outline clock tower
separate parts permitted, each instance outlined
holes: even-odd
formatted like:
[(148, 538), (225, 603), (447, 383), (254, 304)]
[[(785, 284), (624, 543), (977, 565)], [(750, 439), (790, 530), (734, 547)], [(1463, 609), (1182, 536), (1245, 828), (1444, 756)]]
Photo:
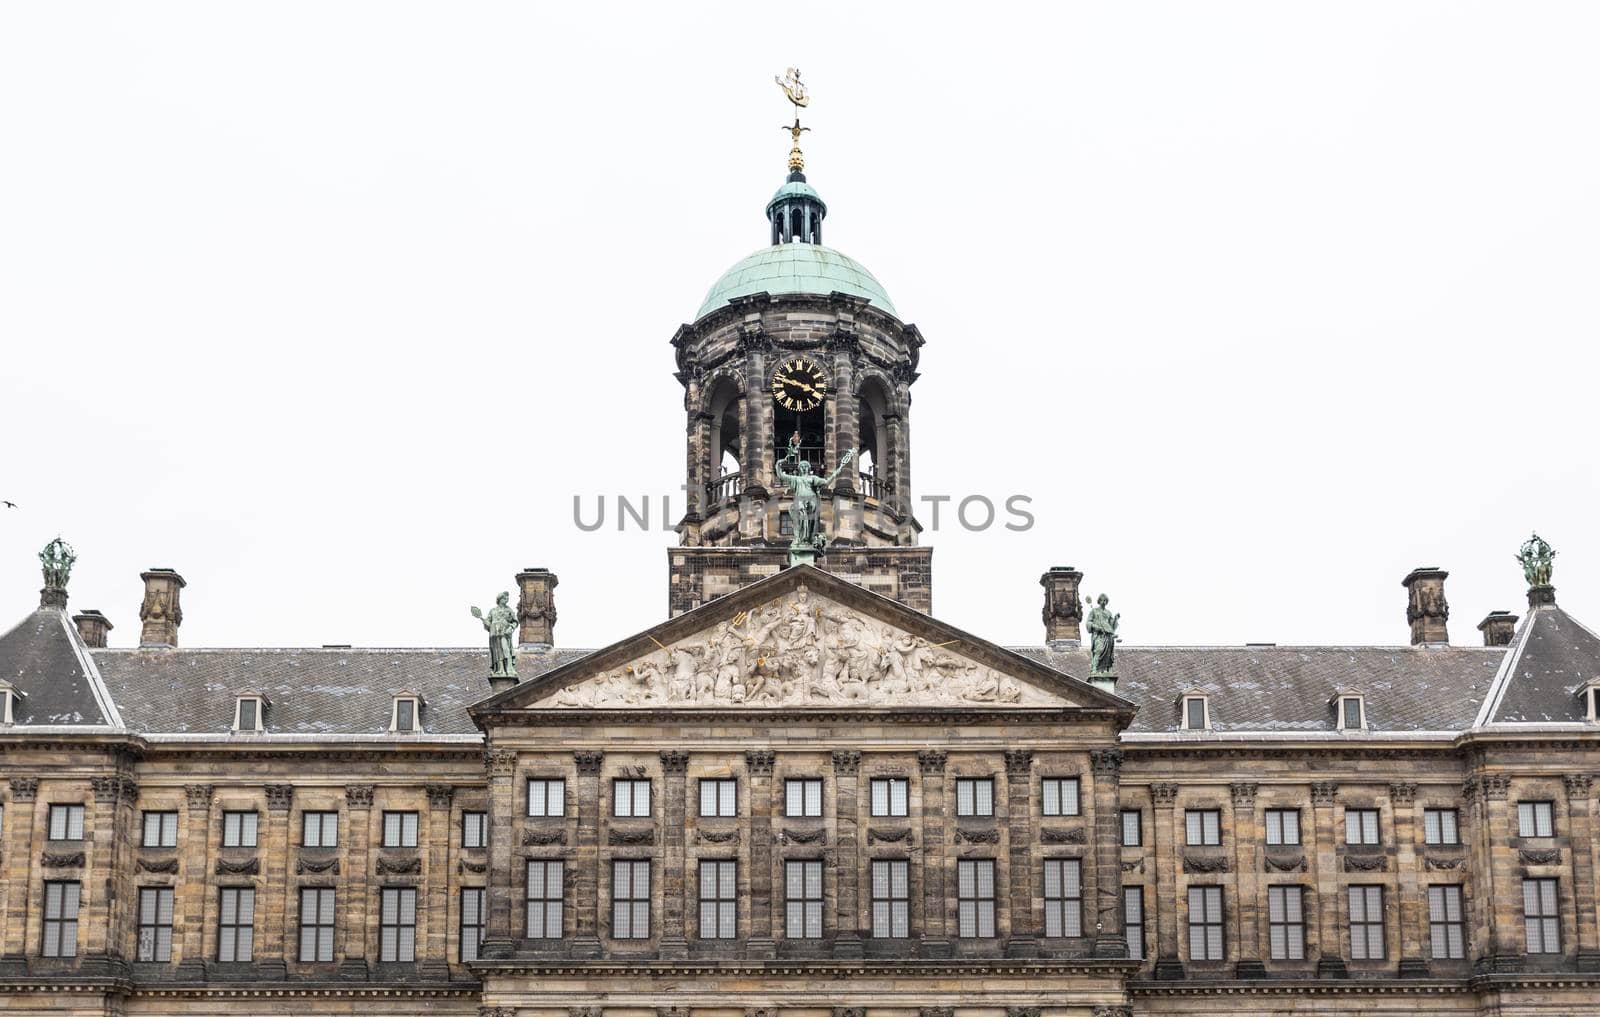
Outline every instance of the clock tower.
[(917, 546), (919, 527), (912, 514), (910, 407), (923, 339), (916, 326), (905, 323), (878, 280), (855, 260), (820, 243), (827, 206), (804, 174), (797, 116), (787, 178), (766, 205), (770, 244), (736, 263), (711, 288), (692, 323), (682, 325), (672, 339), (686, 414), (686, 513), (679, 524), (680, 546), (670, 550), (670, 609), (675, 615), (784, 568), (792, 532), (789, 490), (776, 479), (775, 467), (791, 450), (823, 476), (833, 471), (850, 449), (857, 453), (822, 497), (820, 528), (828, 540), (819, 566), (922, 611), (931, 610), (930, 548)]

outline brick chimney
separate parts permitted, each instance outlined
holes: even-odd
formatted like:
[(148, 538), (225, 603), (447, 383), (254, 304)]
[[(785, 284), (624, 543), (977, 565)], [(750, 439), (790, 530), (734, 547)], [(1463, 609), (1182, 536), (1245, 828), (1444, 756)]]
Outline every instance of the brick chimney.
[(1444, 580), (1448, 577), (1448, 573), (1433, 566), (1414, 568), (1401, 583), (1410, 593), (1407, 611), (1411, 645), (1448, 645), (1447, 622), (1449, 611), (1444, 589)]
[(90, 648), (106, 648), (108, 633), (115, 627), (99, 610), (89, 609), (72, 617), (78, 632), (85, 645)]
[(520, 591), (518, 610), (520, 625), (519, 643), (521, 648), (535, 650), (549, 650), (553, 645), (553, 631), (557, 616), (553, 593), (558, 583), (557, 575), (542, 567), (527, 567), (516, 576)]
[(1497, 647), (1509, 645), (1514, 635), (1517, 616), (1508, 611), (1496, 610), (1489, 613), (1477, 626), (1483, 637), (1483, 645), (1487, 647)]
[(1076, 648), (1081, 645), (1081, 631), (1082, 607), (1078, 596), (1082, 573), (1071, 566), (1054, 566), (1041, 576), (1039, 581), (1044, 590), (1044, 600), (1042, 612), (1046, 643), (1052, 649)]
[(180, 595), (187, 582), (174, 570), (169, 568), (154, 568), (140, 575), (145, 585), (144, 597), (139, 612), (142, 627), (140, 639), (140, 647), (176, 647), (178, 643), (178, 632), (182, 619)]

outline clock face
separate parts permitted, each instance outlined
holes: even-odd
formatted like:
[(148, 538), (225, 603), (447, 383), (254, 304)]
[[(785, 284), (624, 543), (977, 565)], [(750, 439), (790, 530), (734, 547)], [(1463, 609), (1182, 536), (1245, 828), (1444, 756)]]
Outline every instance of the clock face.
[(820, 405), (826, 395), (826, 377), (815, 363), (804, 357), (795, 357), (782, 365), (773, 376), (772, 387), (773, 397), (779, 404), (792, 411), (805, 411)]

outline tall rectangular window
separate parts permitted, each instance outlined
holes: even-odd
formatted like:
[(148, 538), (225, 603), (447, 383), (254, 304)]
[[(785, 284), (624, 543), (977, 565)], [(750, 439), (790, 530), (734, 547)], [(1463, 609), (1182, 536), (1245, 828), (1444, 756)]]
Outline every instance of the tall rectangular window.
[(1077, 859), (1047, 859), (1044, 863), (1044, 897), (1045, 937), (1079, 937), (1083, 935), (1082, 922), (1082, 900), (1081, 861)]
[(1142, 846), (1142, 811), (1135, 809), (1120, 811), (1121, 833), (1121, 846), (1132, 847)]
[(1300, 831), (1300, 815), (1297, 809), (1267, 809), (1265, 813), (1266, 845), (1297, 845), (1301, 844)]
[(383, 848), (415, 848), (418, 843), (418, 812), (385, 811), (383, 815)]
[(380, 962), (405, 963), (415, 961), (416, 919), (416, 891), (413, 887), (400, 888), (382, 888), (381, 893), (380, 922)]
[(1424, 833), (1425, 843), (1431, 845), (1455, 845), (1460, 843), (1459, 834), (1458, 809), (1433, 809), (1424, 809)]
[(486, 921), (485, 889), (480, 887), (465, 887), (461, 889), (459, 952), (462, 963), (479, 959), (481, 945), (485, 937)]
[(994, 815), (994, 782), (992, 778), (968, 779), (955, 780), (957, 808), (957, 815), (963, 817), (988, 817)]
[(76, 881), (48, 881), (44, 884), (45, 900), (42, 933), (41, 954), (47, 958), (68, 958), (77, 956), (77, 937), (80, 897), (80, 884)]
[(1124, 921), (1126, 938), (1130, 959), (1143, 960), (1146, 954), (1144, 903), (1143, 886), (1124, 886), (1123, 891)]
[(788, 939), (815, 939), (823, 936), (823, 863), (819, 860), (790, 860), (785, 863), (785, 899), (786, 907), (785, 934)]
[(1350, 937), (1352, 960), (1382, 960), (1386, 955), (1384, 929), (1383, 887), (1371, 885), (1357, 885), (1348, 887)]
[(1345, 809), (1346, 844), (1371, 846), (1379, 844), (1379, 809)]
[(613, 784), (614, 793), (613, 800), (614, 805), (613, 816), (623, 818), (643, 818), (651, 815), (651, 782), (647, 779), (614, 779)]
[(223, 847), (257, 847), (258, 814), (253, 811), (224, 811), (223, 816)]
[(991, 860), (976, 860), (960, 859), (958, 863), (957, 881), (958, 919), (958, 935), (963, 938), (993, 938), (996, 934), (995, 905), (995, 862)]
[(1223, 919), (1223, 903), (1222, 888), (1214, 886), (1191, 886), (1188, 890), (1188, 920), (1190, 961), (1220, 961), (1224, 959)]
[(1464, 959), (1465, 929), (1462, 890), (1460, 885), (1449, 884), (1428, 886), (1429, 931), (1432, 958), (1443, 960)]
[(1071, 778), (1043, 778), (1042, 783), (1042, 815), (1047, 816), (1080, 816), (1080, 786), (1078, 777)]
[(649, 860), (615, 860), (612, 864), (612, 937), (616, 939), (648, 939), (650, 934), (651, 869)]
[(712, 779), (702, 778), (699, 782), (700, 800), (699, 816), (704, 817), (737, 817), (737, 779)]
[(462, 813), (462, 847), (468, 849), (481, 849), (487, 846), (488, 835), (487, 812), (471, 811)]
[(335, 890), (331, 888), (315, 888), (305, 887), (300, 890), (300, 931), (299, 960), (303, 962), (316, 962), (325, 963), (334, 961), (335, 899)]
[(1214, 846), (1220, 844), (1220, 810), (1194, 810), (1185, 810), (1186, 844), (1190, 846)]
[(785, 784), (785, 815), (789, 818), (816, 818), (822, 815), (823, 780), (819, 779), (786, 779)]
[(1207, 706), (1205, 697), (1194, 696), (1184, 698), (1184, 728), (1190, 730), (1203, 730), (1207, 728)]
[(177, 842), (178, 813), (174, 811), (145, 811), (143, 815), (143, 829), (142, 846), (148, 848), (166, 848), (175, 847)]
[(1519, 836), (1527, 838), (1532, 837), (1548, 838), (1554, 836), (1553, 821), (1553, 803), (1548, 801), (1524, 801), (1518, 803)]
[(1269, 947), (1271, 959), (1279, 960), (1303, 960), (1305, 956), (1305, 929), (1303, 909), (1303, 886), (1268, 886)]
[(1522, 882), (1526, 945), (1528, 954), (1552, 954), (1561, 952), (1558, 883), (1556, 878), (1525, 878)]
[(253, 946), (255, 889), (247, 887), (224, 887), (219, 889), (218, 962), (250, 962), (253, 958)]
[(903, 859), (873, 860), (871, 870), (872, 931), (873, 938), (905, 938), (909, 936), (909, 862)]
[(731, 860), (700, 860), (699, 867), (700, 939), (732, 939), (737, 937), (737, 895), (736, 862)]
[(167, 962), (171, 960), (171, 950), (173, 926), (174, 890), (169, 887), (145, 887), (139, 889), (137, 943), (136, 959), (143, 962)]
[(338, 813), (331, 811), (309, 811), (302, 814), (302, 847), (327, 848), (336, 847), (338, 842)]
[(527, 816), (532, 817), (564, 817), (565, 791), (565, 780), (558, 778), (532, 778), (527, 781)]
[(52, 841), (78, 841), (84, 839), (84, 825), (85, 807), (79, 804), (58, 804), (50, 806), (48, 821), (48, 839)]
[(871, 815), (875, 817), (904, 817), (908, 815), (909, 781), (905, 778), (876, 778), (871, 781), (870, 789), (871, 797)]
[(529, 860), (527, 864), (527, 937), (535, 939), (560, 939), (563, 932), (564, 864), (563, 860)]

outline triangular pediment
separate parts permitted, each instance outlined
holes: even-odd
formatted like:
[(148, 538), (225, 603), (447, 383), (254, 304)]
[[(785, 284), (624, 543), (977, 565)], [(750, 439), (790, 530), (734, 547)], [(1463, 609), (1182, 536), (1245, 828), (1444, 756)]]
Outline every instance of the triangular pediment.
[(479, 709), (715, 709), (895, 707), (926, 708), (1131, 708), (1120, 699), (816, 569), (798, 566), (480, 703)]

